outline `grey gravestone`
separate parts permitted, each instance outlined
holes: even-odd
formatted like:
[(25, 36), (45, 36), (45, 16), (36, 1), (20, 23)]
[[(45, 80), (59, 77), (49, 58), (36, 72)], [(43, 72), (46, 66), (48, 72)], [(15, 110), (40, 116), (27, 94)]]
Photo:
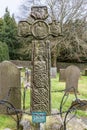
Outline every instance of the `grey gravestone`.
[[(12, 63), (8, 61), (5, 61), (1, 63), (0, 66), (0, 100), (5, 99), (14, 105), (15, 108), (20, 109), (21, 107), (21, 91), (20, 87), (21, 89), (20, 78), (20, 72), (18, 68)], [(6, 107), (5, 107), (1, 105), (0, 106), (0, 113), (6, 113)]]
[(31, 70), (27, 68), (26, 67), (25, 73), (25, 77), (26, 83), (29, 82), (30, 82), (31, 72)]
[[(68, 67), (67, 67), (65, 71), (66, 83), (66, 92), (74, 92), (75, 89), (75, 92), (78, 92), (78, 82), (80, 75), (80, 69), (76, 66), (72, 65)], [(74, 88), (74, 89), (73, 90), (73, 88)]]
[(65, 82), (65, 69), (60, 69), (59, 72), (59, 81), (61, 82)]
[(51, 78), (56, 78), (57, 74), (57, 68), (55, 67), (51, 67)]

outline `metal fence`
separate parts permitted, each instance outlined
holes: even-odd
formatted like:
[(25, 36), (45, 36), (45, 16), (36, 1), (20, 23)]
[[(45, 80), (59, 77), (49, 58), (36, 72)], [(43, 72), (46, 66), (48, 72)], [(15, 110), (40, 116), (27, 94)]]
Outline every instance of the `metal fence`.
[[(52, 114), (50, 115), (60, 115), (63, 121), (63, 126), (62, 124), (60, 130), (66, 130), (67, 123), (69, 123), (69, 122), (76, 114), (79, 107), (86, 106), (87, 104), (86, 102), (83, 103), (77, 96), (77, 94), (74, 87), (73, 87), (69, 89), (66, 91), (66, 88), (65, 90), (61, 90), (51, 91), (51, 93), (64, 92), (64, 94), (61, 100), (60, 107), (60, 109), (58, 113)], [(20, 126), (20, 121), (23, 114), (32, 115), (30, 114), (32, 113), (28, 112), (25, 111), (26, 107), (25, 105), (26, 101), (25, 98), (26, 100), (26, 91), (29, 89), (24, 88), (20, 88), (23, 89), (23, 95), (22, 93), (23, 99), (22, 98), (23, 102), (23, 108), (21, 109), (16, 109), (13, 105), (13, 104), (8, 101), (8, 98), (10, 94), (11, 88), (9, 91), (5, 99), (0, 100), (0, 105), (4, 105), (6, 108), (8, 114), (13, 118), (13, 116), (10, 114), (13, 113), (16, 115), (16, 120), (15, 119), (14, 117), (14, 121), (15, 120), (17, 124), (17, 130), (19, 130)], [(66, 103), (68, 98), (69, 98), (70, 94), (66, 92), (69, 91), (70, 91), (70, 89), (73, 89), (74, 93), (73, 93), (75, 97), (75, 103), (70, 105), (70, 107), (65, 111), (63, 111), (63, 108), (65, 104)], [(69, 114), (71, 114), (72, 112), (72, 117), (70, 117), (70, 119), (67, 118)]]

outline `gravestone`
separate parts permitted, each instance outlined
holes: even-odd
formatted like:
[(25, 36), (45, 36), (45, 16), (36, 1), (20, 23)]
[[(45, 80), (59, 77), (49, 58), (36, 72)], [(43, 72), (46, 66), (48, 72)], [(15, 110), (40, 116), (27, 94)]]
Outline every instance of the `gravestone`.
[(66, 92), (74, 92), (75, 89), (75, 92), (78, 92), (78, 82), (80, 75), (80, 69), (76, 66), (72, 65), (68, 67), (67, 67), (65, 71), (66, 83)]
[(87, 76), (87, 69), (85, 69), (85, 74), (83, 75)]
[(61, 82), (65, 82), (65, 69), (60, 69), (59, 72), (59, 81)]
[(57, 74), (57, 68), (55, 67), (51, 67), (51, 78), (56, 78)]
[(25, 79), (26, 83), (29, 82), (30, 82), (31, 72), (31, 70), (27, 68), (26, 67), (25, 74)]
[[(13, 104), (14, 107), (18, 109), (21, 109), (21, 91), (20, 76), (20, 72), (18, 68), (12, 63), (8, 61), (3, 61), (5, 62), (0, 63), (0, 100), (4, 99), (8, 101), (12, 104)], [(0, 106), (0, 113), (6, 113), (6, 107), (5, 107), (1, 105)]]

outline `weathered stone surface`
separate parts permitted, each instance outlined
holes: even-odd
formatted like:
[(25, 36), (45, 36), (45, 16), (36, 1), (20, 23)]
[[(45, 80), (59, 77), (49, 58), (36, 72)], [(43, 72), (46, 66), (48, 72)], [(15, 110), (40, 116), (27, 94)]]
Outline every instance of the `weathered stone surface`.
[(66, 91), (69, 92), (74, 92), (74, 89), (77, 93), (78, 91), (78, 82), (80, 75), (80, 69), (76, 66), (72, 65), (68, 67), (67, 67), (65, 71), (66, 83)]
[(33, 6), (31, 9), (31, 17), (35, 19), (35, 20), (40, 19), (41, 20), (45, 20), (48, 16), (48, 11), (46, 6)]
[[(8, 61), (5, 61), (1, 63), (0, 66), (0, 100), (4, 99), (8, 99), (6, 100), (8, 101), (12, 104), (13, 104), (15, 108), (20, 109), (21, 107), (21, 90), (20, 86), (21, 88), (20, 79), (20, 72), (18, 68), (12, 63)], [(0, 106), (0, 113), (6, 113), (6, 107), (5, 107), (1, 105)]]
[(42, 111), (47, 113), (48, 114), (52, 113), (51, 112), (51, 94), (50, 73), (51, 61), (50, 48), (50, 44), (48, 36), (51, 35), (54, 37), (57, 37), (60, 33), (59, 23), (58, 25), (55, 20), (53, 20), (51, 25), (47, 25), (49, 24), (44, 20), (48, 17), (48, 10), (46, 6), (33, 6), (31, 9), (31, 14), (30, 14), (33, 19), (34, 17), (34, 22), (32, 22), (31, 26), (30, 23), (27, 21), (20, 21), (19, 24), (19, 36), (23, 36), (24, 37), (32, 35), (34, 40), (32, 42), (32, 66), (31, 83), (31, 104), (30, 108), (31, 112), (36, 111)]
[(32, 26), (32, 32), (33, 36), (37, 39), (43, 39), (47, 37), (49, 33), (49, 27), (47, 23), (43, 21), (37, 20), (39, 21), (35, 21)]
[[(46, 117), (46, 123), (40, 123), (40, 130), (63, 130), (64, 129), (60, 129), (63, 124), (63, 122), (60, 116), (61, 115), (56, 115), (58, 112), (58, 110), (52, 110), (51, 114), (53, 115), (51, 115)], [(24, 114), (22, 117), (22, 120), (20, 122), (20, 126), (23, 126), (23, 129), (24, 130), (39, 130), (38, 128), (38, 124), (33, 123), (32, 120), (31, 116), (28, 116)], [(29, 129), (24, 129), (25, 128), (27, 127)]]
[(54, 36), (59, 36), (61, 33), (60, 23), (56, 22), (56, 20), (52, 20), (54, 21), (50, 24), (50, 31), (53, 37)]
[(51, 67), (51, 78), (56, 78), (57, 74), (57, 68), (55, 67)]
[(20, 21), (18, 24), (18, 35), (20, 36), (24, 36), (25, 37), (29, 35), (31, 35), (31, 27), (30, 29), (31, 24), (29, 22), (25, 21)]
[(31, 128), (30, 121), (27, 119), (22, 119), (20, 122), (20, 128), (23, 130), (31, 130)]
[[(72, 117), (72, 121), (71, 119), (67, 124), (66, 129), (69, 130), (86, 130), (87, 128), (87, 124), (84, 123), (83, 119), (75, 117), (73, 119)], [(70, 116), (66, 119), (68, 120), (73, 116)], [(87, 119), (86, 118), (86, 120), (87, 120)]]
[(60, 69), (59, 74), (59, 81), (61, 82), (65, 82), (65, 69)]
[(79, 100), (74, 100), (71, 105), (72, 107), (73, 105), (76, 109), (86, 111), (87, 109), (87, 100), (83, 99), (77, 99)]
[(49, 48), (46, 47), (49, 47), (48, 43), (45, 44), (44, 41), (40, 40), (42, 41), (33, 41), (33, 49), (35, 49), (31, 52), (33, 52), (32, 55), (33, 56), (32, 59), (33, 66), (32, 70), (31, 81), (32, 82), (31, 85), (31, 90), (32, 88), (31, 95), (31, 112), (34, 111), (42, 111), (48, 113), (46, 114), (50, 113), (51, 109), (51, 108), (50, 104), (51, 106), (50, 93), (50, 65)]
[[(63, 126), (62, 128), (63, 124), (64, 117), (63, 115), (63, 119), (60, 117), (61, 116), (56, 113), (60, 112), (56, 109), (54, 109), (54, 111), (53, 109), (51, 113), (52, 115), (46, 117), (46, 123), (40, 123), (40, 130), (64, 130)], [(74, 116), (74, 118), (72, 114), (69, 114), (67, 118), (67, 121), (70, 120), (70, 121), (66, 123), (66, 129), (69, 130), (86, 130), (87, 128), (87, 118), (82, 117), (84, 118), (78, 118)], [(28, 115), (26, 115), (24, 114), (20, 123), (22, 125), (24, 129), (24, 125), (22, 124), (25, 124), (25, 128), (27, 123), (28, 124), (30, 125), (27, 125), (29, 129), (27, 130), (38, 130), (36, 127), (36, 125), (32, 123), (32, 117)], [(72, 117), (72, 120), (69, 119), (71, 119)], [(23, 122), (25, 123), (21, 123), (22, 122)], [(22, 130), (24, 130), (23, 128)]]

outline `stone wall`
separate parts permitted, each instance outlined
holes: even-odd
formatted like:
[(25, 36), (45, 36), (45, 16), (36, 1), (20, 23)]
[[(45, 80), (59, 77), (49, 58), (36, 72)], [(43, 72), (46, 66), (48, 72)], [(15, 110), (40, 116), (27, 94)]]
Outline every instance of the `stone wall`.
[(76, 66), (82, 71), (86, 69), (87, 69), (87, 63), (71, 63), (61, 62), (57, 62), (57, 71), (59, 72), (60, 69), (64, 69), (69, 66), (71, 65), (75, 65)]
[[(69, 66), (71, 65), (75, 65), (80, 68), (81, 71), (85, 70), (86, 68), (87, 70), (87, 63), (71, 63), (61, 62), (57, 62), (57, 67), (58, 73), (60, 69), (64, 69)], [(20, 67), (22, 66), (23, 67), (27, 67), (31, 68), (31, 61), (25, 61), (15, 60), (11, 60), (11, 62)]]
[(15, 60), (11, 60), (11, 62), (20, 67), (27, 67), (31, 68), (31, 61), (25, 61)]

